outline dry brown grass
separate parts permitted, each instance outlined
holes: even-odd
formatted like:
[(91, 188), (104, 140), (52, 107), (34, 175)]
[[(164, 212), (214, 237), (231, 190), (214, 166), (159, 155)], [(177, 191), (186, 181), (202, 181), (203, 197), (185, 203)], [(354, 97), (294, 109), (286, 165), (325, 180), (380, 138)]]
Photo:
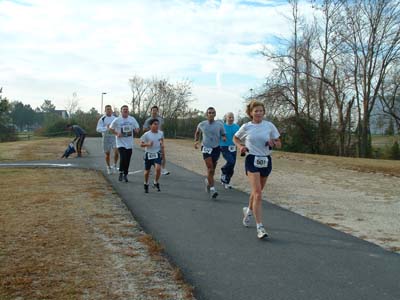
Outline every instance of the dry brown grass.
[[(193, 299), (187, 297), (187, 286), (182, 282), (174, 281), (174, 268), (162, 257), (152, 258), (149, 251), (162, 251), (161, 247), (142, 232), (118, 197), (116, 197), (100, 173), (80, 170), (30, 169), (2, 169), (0, 175), (0, 188), (2, 192), (0, 203), (0, 299), (184, 299)], [(140, 243), (139, 238), (146, 236), (146, 244)]]
[(148, 251), (151, 256), (155, 258), (160, 259), (163, 251), (164, 251), (164, 247), (159, 243), (154, 240), (150, 235), (146, 234), (145, 234), (138, 238), (138, 239), (140, 242), (147, 246)]
[(24, 160), (28, 161), (33, 160), (48, 160), (57, 159), (61, 157), (65, 150), (68, 144), (72, 140), (69, 138), (53, 138), (49, 139), (42, 139), (26, 141), (9, 142), (5, 143), (0, 143), (0, 161), (5, 162)]

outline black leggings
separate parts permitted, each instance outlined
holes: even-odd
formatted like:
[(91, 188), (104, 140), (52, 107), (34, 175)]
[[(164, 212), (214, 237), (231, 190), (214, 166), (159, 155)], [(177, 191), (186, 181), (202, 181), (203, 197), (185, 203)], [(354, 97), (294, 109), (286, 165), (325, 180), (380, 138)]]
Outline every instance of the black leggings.
[(123, 147), (119, 147), (118, 149), (120, 157), (120, 164), (119, 171), (120, 173), (124, 173), (124, 175), (127, 175), (128, 173), (130, 162), (132, 154), (132, 149), (127, 149)]
[(78, 155), (81, 155), (82, 147), (83, 143), (85, 139), (86, 135), (82, 134), (84, 135), (80, 135), (78, 139), (76, 144), (77, 150)]

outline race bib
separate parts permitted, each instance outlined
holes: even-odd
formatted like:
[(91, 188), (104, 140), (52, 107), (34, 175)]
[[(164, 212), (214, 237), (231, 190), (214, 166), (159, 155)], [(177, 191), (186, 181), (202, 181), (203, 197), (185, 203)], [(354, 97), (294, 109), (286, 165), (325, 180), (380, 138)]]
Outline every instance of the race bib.
[(211, 154), (213, 150), (213, 148), (211, 148), (203, 147), (202, 149), (202, 153), (207, 154)]
[(147, 156), (149, 160), (157, 159), (158, 157), (158, 153), (147, 153)]
[(268, 157), (264, 156), (255, 156), (254, 161), (254, 166), (258, 168), (267, 168), (269, 163)]
[(228, 146), (228, 150), (231, 152), (235, 152), (236, 150), (236, 146), (234, 145), (230, 145), (232, 146)]
[(122, 128), (122, 132), (125, 133), (132, 132), (132, 126), (128, 125), (124, 125)]
[(124, 125), (125, 126), (122, 126), (121, 130), (123, 138), (124, 137), (128, 137), (132, 136), (132, 126), (128, 125)]

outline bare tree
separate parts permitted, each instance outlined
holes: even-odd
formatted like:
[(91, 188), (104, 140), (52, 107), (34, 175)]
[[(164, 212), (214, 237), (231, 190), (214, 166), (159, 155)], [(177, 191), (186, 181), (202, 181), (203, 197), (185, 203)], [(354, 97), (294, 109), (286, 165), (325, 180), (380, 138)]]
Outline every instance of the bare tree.
[(400, 81), (399, 68), (394, 68), (389, 74), (391, 75), (382, 82), (381, 92), (379, 98), (383, 107), (383, 111), (394, 119), (399, 133), (400, 131)]
[(132, 113), (140, 116), (148, 111), (147, 110), (144, 106), (144, 103), (151, 84), (151, 80), (145, 79), (137, 75), (135, 75), (130, 79), (129, 80), (129, 84), (131, 89), (132, 95), (131, 101), (130, 102), (132, 110)]
[(360, 153), (360, 157), (367, 157), (369, 150), (369, 123), (371, 112), (377, 100), (389, 67), (400, 60), (400, 5), (398, 1), (392, 0), (358, 0), (346, 2), (346, 16), (347, 22), (342, 35), (352, 51), (354, 66), (354, 87), (356, 94), (357, 106), (359, 107)]
[(159, 107), (161, 115), (163, 118), (167, 119), (166, 126), (172, 130), (177, 127), (177, 119), (185, 116), (192, 98), (191, 82), (187, 80), (180, 81), (174, 84), (169, 82), (167, 79), (161, 79), (154, 77), (151, 79), (144, 79), (138, 76), (136, 76), (129, 80), (131, 89), (133, 94), (131, 103), (132, 105), (132, 112), (138, 117), (140, 121), (144, 120), (150, 112), (150, 108), (155, 105)]
[(65, 107), (65, 108), (67, 112), (69, 117), (70, 117), (80, 109), (79, 104), (79, 100), (76, 92), (75, 91), (72, 95), (72, 97), (68, 99), (66, 104)]
[(287, 45), (285, 52), (282, 53), (270, 51), (266, 46), (261, 52), (266, 58), (274, 62), (277, 67), (273, 76), (276, 78), (274, 88), (280, 91), (280, 98), (288, 103), (297, 118), (301, 114), (302, 108), (300, 104), (298, 83), (299, 71), (299, 56), (298, 47), (300, 19), (298, 7), (298, 0), (288, 0), (291, 7), (291, 16), (286, 18), (292, 23), (292, 38), (288, 41), (281, 39), (281, 46)]

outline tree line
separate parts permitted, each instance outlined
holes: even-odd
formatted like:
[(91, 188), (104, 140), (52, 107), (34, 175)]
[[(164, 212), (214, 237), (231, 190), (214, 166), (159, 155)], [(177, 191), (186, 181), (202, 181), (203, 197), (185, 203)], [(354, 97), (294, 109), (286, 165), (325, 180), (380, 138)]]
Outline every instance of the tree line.
[(192, 87), (192, 83), (188, 80), (184, 80), (173, 83), (167, 79), (154, 77), (152, 78), (144, 78), (138, 75), (135, 75), (129, 79), (129, 84), (132, 94), (130, 101), (131, 112), (136, 118), (140, 124), (143, 124), (146, 118), (149, 117), (149, 113), (152, 106), (159, 106), (161, 116), (165, 119), (165, 123), (163, 130), (166, 137), (176, 138), (183, 137), (193, 137), (194, 131), (198, 123), (205, 119), (204, 112), (197, 109), (193, 109), (189, 106), (193, 100)]
[[(141, 125), (150, 114), (150, 108), (155, 105), (159, 107), (161, 115), (165, 120), (165, 124), (163, 128), (166, 137), (178, 138), (181, 137), (192, 137), (196, 126), (199, 122), (205, 119), (204, 112), (199, 110), (190, 108), (190, 104), (193, 100), (191, 81), (185, 80), (173, 84), (167, 79), (158, 79), (154, 77), (150, 79), (146, 79), (136, 75), (128, 80), (130, 88), (132, 92), (132, 97), (125, 102), (130, 103), (131, 111), (131, 115), (135, 117)], [(78, 124), (87, 132), (89, 136), (97, 136), (96, 127), (100, 114), (94, 107), (87, 112), (82, 111), (79, 107), (78, 99), (75, 97), (68, 102), (64, 111), (66, 115), (62, 117), (51, 100), (45, 99), (40, 107), (34, 108), (20, 101), (10, 101), (6, 98), (1, 98), (1, 92), (0, 95), (1, 102), (0, 121), (1, 131), (0, 135), (1, 141), (12, 141), (17, 139), (17, 132), (24, 131), (34, 131), (34, 135), (51, 136), (60, 136), (70, 134), (65, 130), (65, 126), (69, 123)], [(119, 108), (115, 108), (115, 114), (119, 115)]]
[(352, 1), (336, 0), (311, 1), (313, 17), (302, 15), (300, 1), (290, 0), (291, 13), (288, 19), (291, 25), (291, 38), (287, 40), (280, 39), (279, 45), (273, 49), (265, 46), (261, 54), (275, 64), (275, 68), (261, 88), (252, 96), (265, 102), (270, 116), (278, 122), (286, 138), (286, 150), (345, 156), (371, 157), (372, 153), (370, 125), (371, 117), (378, 102), (395, 123), (400, 132), (400, 69), (399, 65), (400, 55), (400, 2), (393, 0), (356, 0)]

